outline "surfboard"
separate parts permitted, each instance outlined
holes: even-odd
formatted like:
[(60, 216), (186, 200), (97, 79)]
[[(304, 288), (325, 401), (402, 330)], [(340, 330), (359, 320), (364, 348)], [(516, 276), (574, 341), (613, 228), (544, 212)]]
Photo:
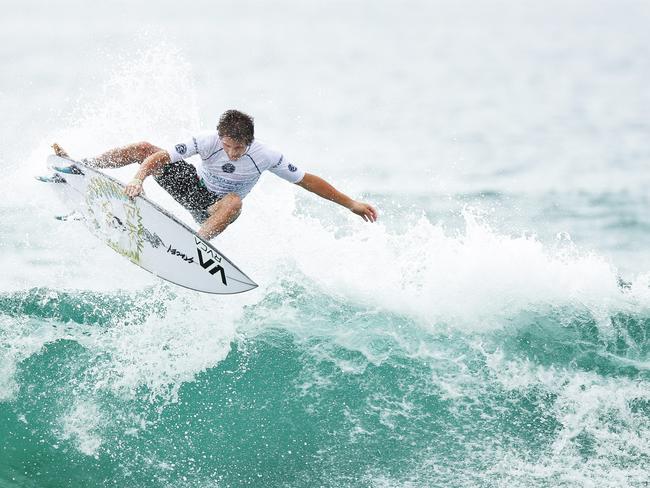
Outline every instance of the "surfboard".
[(121, 182), (97, 169), (68, 158), (52, 155), (47, 160), (48, 165), (54, 172), (52, 176), (38, 178), (39, 180), (51, 183), (61, 190), (59, 194), (66, 204), (94, 235), (111, 248), (137, 265), (163, 279), (180, 286), (201, 292), (217, 294), (232, 294), (245, 292), (257, 287), (256, 283), (252, 280), (215, 247), (200, 237), (188, 226), (164, 209), (144, 196), (130, 198), (124, 194), (124, 186)]

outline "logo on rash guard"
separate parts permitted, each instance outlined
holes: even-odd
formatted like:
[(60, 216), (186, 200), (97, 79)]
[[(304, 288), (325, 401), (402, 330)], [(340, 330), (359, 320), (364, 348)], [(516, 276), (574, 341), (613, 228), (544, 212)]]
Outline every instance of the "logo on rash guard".
[(187, 146), (184, 144), (178, 144), (175, 146), (175, 150), (181, 155), (184, 155), (187, 151)]
[(293, 166), (295, 165), (289, 164), (288, 163), (288, 168), (290, 172), (294, 172), (297, 171), (297, 167)]
[(232, 163), (227, 163), (222, 166), (222, 170), (226, 173), (232, 173), (234, 172), (236, 168), (235, 167)]

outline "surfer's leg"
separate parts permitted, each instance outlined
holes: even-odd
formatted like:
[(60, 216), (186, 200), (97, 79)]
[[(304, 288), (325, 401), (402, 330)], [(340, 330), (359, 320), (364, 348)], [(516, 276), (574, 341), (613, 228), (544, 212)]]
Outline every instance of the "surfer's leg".
[(135, 163), (140, 163), (149, 156), (162, 150), (162, 149), (147, 142), (139, 142), (110, 150), (88, 161), (89, 165), (99, 168), (116, 168)]
[(197, 233), (201, 237), (208, 240), (223, 232), (228, 226), (237, 219), (241, 212), (242, 206), (242, 202), (241, 197), (234, 193), (230, 193), (208, 208), (209, 217), (202, 225)]
[[(134, 143), (123, 147), (112, 149), (94, 158), (84, 160), (84, 162), (90, 166), (100, 168), (116, 168), (135, 163), (140, 163), (149, 156), (157, 152), (162, 150), (162, 149), (147, 142), (142, 142)], [(59, 144), (55, 143), (51, 146), (57, 156), (69, 158), (68, 154)]]

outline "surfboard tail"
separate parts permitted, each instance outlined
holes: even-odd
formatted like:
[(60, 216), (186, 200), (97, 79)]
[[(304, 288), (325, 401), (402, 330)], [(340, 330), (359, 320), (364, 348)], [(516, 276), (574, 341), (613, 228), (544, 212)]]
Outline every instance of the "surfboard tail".
[(35, 177), (38, 181), (50, 183), (66, 183), (66, 181), (64, 177), (57, 173), (53, 173), (52, 175), (47, 175), (35, 176)]

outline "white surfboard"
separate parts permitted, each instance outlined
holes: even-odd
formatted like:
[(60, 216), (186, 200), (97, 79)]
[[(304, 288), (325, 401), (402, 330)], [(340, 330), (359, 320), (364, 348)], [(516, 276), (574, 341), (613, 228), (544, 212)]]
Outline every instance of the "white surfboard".
[(93, 234), (117, 252), (151, 273), (175, 284), (198, 291), (217, 294), (232, 294), (244, 292), (257, 287), (254, 282), (210, 243), (196, 235), (194, 231), (165, 210), (142, 195), (132, 199), (124, 194), (124, 185), (114, 178), (96, 169), (68, 158), (50, 155), (47, 163), (55, 172), (51, 178), (38, 178), (44, 181), (50, 181), (62, 190), (62, 196), (67, 205), (82, 219)]

